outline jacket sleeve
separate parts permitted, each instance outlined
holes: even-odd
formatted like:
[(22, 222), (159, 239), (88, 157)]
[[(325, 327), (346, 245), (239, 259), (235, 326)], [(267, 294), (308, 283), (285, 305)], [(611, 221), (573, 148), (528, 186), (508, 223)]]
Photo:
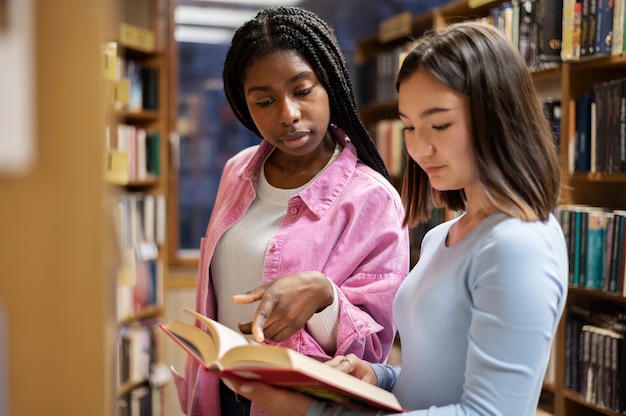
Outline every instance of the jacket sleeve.
[(386, 361), (394, 340), (396, 330), (392, 315), (393, 300), (400, 285), (408, 273), (410, 264), (409, 255), (410, 248), (408, 231), (402, 224), (404, 213), (397, 193), (392, 189), (378, 187), (368, 193), (367, 198), (361, 198), (362, 203), (349, 205), (349, 222), (335, 248), (336, 258), (335, 263), (343, 263), (353, 271), (344, 278), (337, 278), (329, 270), (329, 276), (336, 285), (340, 309), (337, 336), (337, 354), (344, 354), (352, 353), (368, 361), (377, 363)]

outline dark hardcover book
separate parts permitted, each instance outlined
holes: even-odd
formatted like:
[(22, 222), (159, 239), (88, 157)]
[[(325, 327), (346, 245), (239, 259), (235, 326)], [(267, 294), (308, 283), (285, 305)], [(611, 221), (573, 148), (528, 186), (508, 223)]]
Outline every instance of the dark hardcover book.
[(582, 327), (581, 334), (581, 338), (582, 340), (581, 345), (580, 358), (581, 380), (580, 384), (581, 388), (580, 392), (583, 400), (590, 402), (592, 392), (593, 380), (592, 348), (592, 337), (593, 333), (591, 325), (586, 325)]
[(519, 50), (525, 61), (528, 66), (532, 67), (534, 63), (533, 60), (533, 48), (531, 44), (533, 28), (535, 25), (535, 0), (525, 0), (520, 2), (519, 33)]
[(616, 333), (616, 336), (611, 337), (610, 358), (611, 390), (611, 394), (610, 401), (611, 405), (610, 410), (615, 411), (619, 411), (620, 386), (621, 382), (619, 373), (623, 358), (621, 351), (623, 350), (624, 340), (623, 334)]
[(588, 49), (587, 56), (593, 56), (595, 53), (595, 46), (597, 30), (597, 16), (598, 2), (599, 0), (589, 0), (589, 13), (588, 17), (589, 23), (589, 27), (587, 47)]
[(620, 118), (623, 91), (623, 83), (621, 79), (608, 81), (607, 93), (608, 101), (610, 105), (607, 109), (607, 131), (605, 141), (606, 148), (605, 151), (605, 168), (604, 172), (611, 173), (616, 173), (620, 171), (620, 122)]
[(596, 0), (582, 0), (581, 20), (580, 27), (581, 31), (580, 36), (580, 56), (584, 57), (589, 55), (590, 37), (590, 3)]
[(616, 269), (617, 291), (618, 294), (623, 296), (624, 292), (624, 280), (626, 276), (626, 210), (615, 210), (613, 214), (619, 217), (619, 235), (618, 239), (617, 265)]
[(587, 266), (586, 262), (587, 256), (587, 239), (588, 219), (589, 213), (586, 211), (581, 211), (580, 244), (580, 250), (579, 257), (577, 261), (579, 265), (579, 287), (586, 287), (587, 281), (586, 270), (587, 272)]
[(541, 62), (556, 62), (561, 61), (562, 26), (563, 16), (563, 0), (538, 0), (537, 5), (537, 15), (536, 19), (537, 23), (538, 38), (537, 51), (537, 59)]
[(575, 167), (575, 171), (580, 172), (590, 172), (591, 142), (591, 114), (593, 98), (593, 94), (583, 94), (576, 99), (576, 115), (575, 148), (576, 154)]
[(619, 154), (619, 172), (626, 172), (626, 78), (620, 78), (621, 89), (620, 89), (619, 112), (619, 121), (618, 142), (617, 147)]
[(607, 282), (606, 287), (607, 292), (616, 294), (618, 287), (617, 274), (616, 270), (619, 266), (617, 253), (619, 249), (619, 232), (621, 219), (619, 215), (614, 213), (610, 218), (610, 227), (607, 231), (608, 236), (607, 237), (607, 257), (606, 278)]
[(615, 224), (615, 230), (613, 254), (613, 264), (614, 264), (611, 278), (614, 282), (615, 287), (614, 292), (620, 295), (623, 291), (622, 280), (624, 263), (625, 260), (622, 255), (624, 248), (624, 237), (626, 225), (626, 212), (623, 213), (619, 212), (614, 212)]
[(148, 174), (157, 177), (160, 175), (160, 136), (158, 132), (148, 132), (146, 139), (146, 156), (147, 170)]
[(573, 270), (570, 282), (574, 287), (579, 287), (581, 284), (580, 278), (581, 274), (581, 264), (580, 260), (581, 252), (581, 243), (582, 221), (582, 212), (578, 210), (574, 210), (572, 213), (573, 227), (572, 226), (573, 236), (573, 258), (571, 262), (571, 269)]
[(581, 389), (580, 379), (581, 381), (581, 355), (582, 327), (588, 322), (574, 309), (570, 309), (567, 314), (566, 333), (565, 380), (565, 386), (571, 390), (579, 393)]
[(141, 70), (142, 92), (142, 98), (143, 108), (149, 110), (159, 110), (159, 69), (154, 67), (142, 67)]
[(614, 0), (597, 0), (596, 21), (596, 34), (594, 55), (611, 55), (613, 25), (614, 7)]
[(606, 142), (608, 134), (608, 130), (609, 110), (611, 107), (608, 82), (602, 82), (593, 84), (593, 99), (595, 103), (595, 134), (590, 142), (590, 172), (603, 172), (605, 169), (605, 160)]
[(611, 360), (612, 356), (611, 352), (612, 344), (612, 338), (616, 335), (611, 331), (608, 330), (603, 332), (602, 349), (603, 347), (602, 356), (602, 369), (601, 392), (599, 399), (599, 405), (604, 409), (612, 409), (613, 403), (613, 391), (614, 387)]
[[(572, 229), (573, 229), (571, 221), (572, 217), (570, 207), (560, 206), (558, 209), (558, 219), (560, 224), (563, 231), (564, 236), (568, 252), (568, 260), (570, 265), (573, 264), (573, 242)], [(572, 284), (573, 276), (573, 271), (571, 267), (569, 269), (569, 276), (568, 281)]]

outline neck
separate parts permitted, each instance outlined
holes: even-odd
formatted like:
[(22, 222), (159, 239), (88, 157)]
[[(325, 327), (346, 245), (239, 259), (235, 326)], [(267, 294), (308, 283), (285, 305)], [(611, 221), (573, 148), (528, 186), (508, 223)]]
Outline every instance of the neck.
[(293, 156), (277, 149), (274, 150), (267, 161), (270, 165), (281, 172), (286, 175), (292, 175), (304, 170), (308, 171), (313, 170), (319, 172), (331, 158), (335, 149), (335, 142), (328, 133), (322, 143), (312, 152), (306, 155), (300, 156)]
[(264, 166), (264, 172), (267, 180), (272, 186), (284, 189), (291, 189), (299, 187), (306, 184), (318, 174), (325, 166), (331, 158), (334, 152), (335, 147), (335, 143), (328, 134), (329, 140), (325, 140), (316, 150), (310, 154), (299, 157), (290, 156), (276, 149), (269, 157)]

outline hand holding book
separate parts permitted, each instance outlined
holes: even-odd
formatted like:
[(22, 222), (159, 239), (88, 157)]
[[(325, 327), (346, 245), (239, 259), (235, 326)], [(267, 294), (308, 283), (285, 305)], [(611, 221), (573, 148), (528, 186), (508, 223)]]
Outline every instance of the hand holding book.
[[(246, 337), (215, 321), (187, 308), (183, 308), (184, 312), (191, 314), (200, 323), (200, 327), (180, 321), (174, 320), (167, 324), (159, 324), (160, 328), (168, 335), (205, 369), (232, 382), (260, 381), (284, 389), (290, 389), (319, 398), (336, 402), (355, 409), (381, 409), (399, 412), (403, 410), (393, 394), (374, 385), (345, 373), (348, 361), (340, 362), (345, 357), (339, 357), (326, 364), (287, 348), (250, 342)], [(355, 374), (361, 373), (361, 367), (368, 364), (349, 355)]]

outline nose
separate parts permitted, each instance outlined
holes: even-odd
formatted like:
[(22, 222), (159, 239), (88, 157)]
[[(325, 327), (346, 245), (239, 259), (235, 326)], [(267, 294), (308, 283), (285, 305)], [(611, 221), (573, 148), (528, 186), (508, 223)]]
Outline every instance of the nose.
[(427, 137), (423, 137), (418, 135), (414, 135), (411, 137), (406, 139), (405, 143), (408, 154), (410, 155), (412, 159), (419, 163), (420, 159), (434, 155), (434, 148), (431, 142)]
[(279, 120), (281, 124), (288, 126), (297, 122), (301, 119), (301, 112), (298, 103), (294, 100), (290, 98), (285, 98), (282, 102), (280, 106), (279, 113)]

